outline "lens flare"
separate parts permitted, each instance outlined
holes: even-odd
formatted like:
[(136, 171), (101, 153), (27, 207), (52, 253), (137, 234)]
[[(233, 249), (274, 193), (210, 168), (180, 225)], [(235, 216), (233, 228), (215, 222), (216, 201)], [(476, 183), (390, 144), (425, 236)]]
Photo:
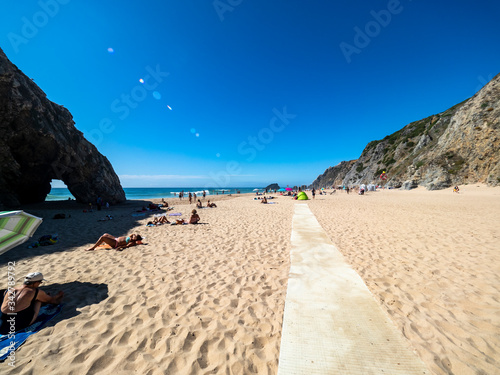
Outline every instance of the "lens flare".
[(141, 79), (139, 79), (139, 81), (142, 85), (144, 82), (144, 81), (141, 77)]
[(167, 106), (171, 111), (172, 109), (168, 104)]
[(159, 92), (155, 91), (153, 93), (153, 97), (158, 100), (162, 99), (161, 98), (161, 94)]
[(196, 133), (196, 132), (195, 128), (191, 128), (190, 131), (192, 134)]
[(114, 49), (110, 47), (107, 49), (108, 53), (113, 54), (114, 53)]

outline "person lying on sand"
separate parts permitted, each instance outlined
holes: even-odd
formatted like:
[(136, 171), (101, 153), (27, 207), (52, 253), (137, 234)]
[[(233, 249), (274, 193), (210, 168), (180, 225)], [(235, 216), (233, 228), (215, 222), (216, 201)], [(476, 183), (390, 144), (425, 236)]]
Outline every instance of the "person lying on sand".
[(170, 223), (165, 215), (163, 215), (159, 217), (155, 217), (153, 220), (153, 224), (155, 225), (164, 224), (170, 224)]
[(40, 272), (34, 272), (27, 275), (24, 281), (23, 286), (15, 288), (10, 288), (2, 293), (0, 296), (3, 300), (1, 304), (0, 313), (0, 334), (5, 334), (19, 331), (33, 324), (38, 316), (39, 311), (42, 303), (59, 304), (64, 296), (63, 292), (59, 291), (57, 295), (51, 296), (39, 288), (40, 284), (44, 281), (43, 276)]
[(200, 218), (195, 209), (193, 209), (192, 212), (192, 214), (189, 221), (190, 224), (197, 224), (200, 220)]
[(184, 225), (187, 224), (185, 225), (189, 224), (183, 219), (176, 219), (176, 221), (170, 224), (173, 225)]
[(266, 197), (263, 197), (262, 201), (261, 199), (261, 203), (266, 204), (268, 203)]
[(208, 200), (207, 203), (207, 207), (211, 208), (215, 208), (217, 207), (215, 203), (210, 203), (210, 200)]
[(116, 250), (121, 250), (125, 248), (131, 247), (139, 244), (142, 239), (141, 235), (132, 234), (128, 237), (124, 236), (119, 237), (115, 237), (109, 234), (105, 233), (98, 240), (91, 248), (86, 249), (86, 251), (90, 251), (95, 250), (96, 247), (104, 243), (108, 244), (111, 247)]

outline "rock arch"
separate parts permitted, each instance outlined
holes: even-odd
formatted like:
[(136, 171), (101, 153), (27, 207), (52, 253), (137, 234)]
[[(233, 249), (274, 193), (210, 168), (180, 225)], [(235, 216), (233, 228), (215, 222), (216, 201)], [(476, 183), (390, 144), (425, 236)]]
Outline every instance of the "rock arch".
[(9, 61), (4, 53), (0, 48), (0, 206), (13, 207), (23, 204), (43, 202), (50, 191), (52, 179), (62, 180), (76, 199), (83, 203), (94, 202), (97, 196), (101, 196), (103, 200), (112, 203), (123, 202), (126, 198), (118, 177), (108, 159), (99, 152), (96, 147), (86, 140), (81, 132), (76, 129), (71, 113), (65, 108), (48, 100), (45, 94), (36, 84)]

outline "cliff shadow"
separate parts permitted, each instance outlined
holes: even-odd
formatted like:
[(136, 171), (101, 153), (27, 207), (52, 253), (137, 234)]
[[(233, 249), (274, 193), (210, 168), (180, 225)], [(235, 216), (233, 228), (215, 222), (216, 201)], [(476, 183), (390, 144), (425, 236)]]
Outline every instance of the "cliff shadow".
[[(23, 206), (19, 208), (30, 214), (43, 218), (43, 221), (34, 234), (28, 241), (0, 255), (0, 265), (42, 255), (48, 255), (60, 252), (73, 251), (83, 251), (82, 246), (88, 247), (95, 243), (102, 234), (108, 233), (118, 237), (129, 234), (132, 229), (139, 227), (136, 233), (141, 234), (140, 228), (156, 214), (164, 214), (166, 210), (142, 211), (143, 207), (148, 207), (150, 200), (132, 200), (98, 211), (94, 208), (89, 213), (89, 206), (75, 201), (55, 201)], [(58, 242), (52, 245), (27, 248), (44, 235), (57, 236)], [(65, 219), (54, 219), (55, 215), (64, 214)], [(113, 218), (108, 219), (108, 215)]]

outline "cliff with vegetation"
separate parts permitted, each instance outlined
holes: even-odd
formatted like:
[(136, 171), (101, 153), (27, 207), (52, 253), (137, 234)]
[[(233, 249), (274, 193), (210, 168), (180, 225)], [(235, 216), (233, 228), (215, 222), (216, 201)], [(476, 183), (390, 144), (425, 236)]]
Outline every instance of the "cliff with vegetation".
[[(315, 180), (311, 186), (317, 188), (335, 185), (355, 185), (373, 183), (408, 189), (423, 185), (430, 190), (446, 188), (456, 184), (480, 182), (493, 186), (500, 184), (500, 73), (471, 98), (443, 112), (409, 124), (398, 131), (380, 140), (369, 142), (357, 160), (342, 163), (338, 166), (329, 169)], [(387, 180), (383, 181), (378, 177), (386, 170)]]
[(94, 202), (98, 196), (111, 203), (125, 201), (125, 195), (119, 180), (110, 163), (93, 145), (84, 138), (82, 133), (75, 128), (72, 116), (67, 109), (48, 100), (44, 92), (28, 77), (9, 61), (4, 53), (0, 48), (0, 135), (0, 207), (15, 207), (21, 204), (43, 202), (50, 191), (52, 178), (62, 180), (76, 199), (82, 203)]

